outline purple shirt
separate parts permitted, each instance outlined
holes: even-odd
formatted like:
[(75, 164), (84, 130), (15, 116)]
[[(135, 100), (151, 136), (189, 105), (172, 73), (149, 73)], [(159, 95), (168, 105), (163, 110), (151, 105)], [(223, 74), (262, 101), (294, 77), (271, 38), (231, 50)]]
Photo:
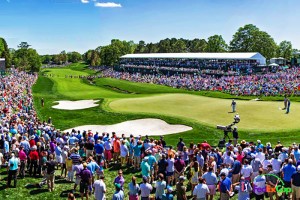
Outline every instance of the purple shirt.
[(121, 185), (122, 188), (123, 186), (125, 181), (122, 175), (121, 177), (119, 176), (117, 176), (114, 181), (114, 183), (117, 183)]
[(79, 174), (83, 169), (83, 165), (81, 164), (79, 165), (74, 165), (73, 171), (77, 172), (76, 173), (76, 176), (80, 175)]
[(92, 178), (92, 175), (90, 171), (86, 168), (86, 169), (81, 170), (79, 174), (81, 178), (82, 181), (85, 182), (89, 182), (89, 179)]

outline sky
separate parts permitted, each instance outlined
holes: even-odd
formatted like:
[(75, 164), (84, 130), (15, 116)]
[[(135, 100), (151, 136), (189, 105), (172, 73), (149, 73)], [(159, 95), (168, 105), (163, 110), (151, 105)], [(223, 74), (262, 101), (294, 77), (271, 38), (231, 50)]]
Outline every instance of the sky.
[(278, 44), (284, 40), (292, 41), (293, 48), (300, 49), (300, 0), (294, 0), (0, 0), (0, 37), (4, 37), (10, 48), (16, 48), (20, 42), (26, 41), (41, 54), (57, 54), (63, 50), (83, 53), (90, 49), (109, 44), (111, 39), (132, 40), (136, 43), (141, 40), (148, 42), (157, 42), (162, 39), (175, 37), (188, 39), (201, 38), (205, 39), (215, 34), (222, 35), (228, 44), (238, 28), (250, 23), (255, 25), (262, 30), (268, 32)]

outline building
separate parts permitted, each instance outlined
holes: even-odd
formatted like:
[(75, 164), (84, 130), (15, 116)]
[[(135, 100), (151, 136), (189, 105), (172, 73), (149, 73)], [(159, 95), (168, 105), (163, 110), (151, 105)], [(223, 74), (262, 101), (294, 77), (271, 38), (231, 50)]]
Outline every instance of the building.
[(1, 75), (5, 73), (6, 69), (5, 64), (5, 59), (4, 58), (0, 58), (0, 71)]
[(259, 53), (150, 53), (148, 54), (129, 54), (125, 55), (120, 58), (120, 65), (115, 67), (115, 70), (120, 71), (124, 71), (133, 73), (137, 72), (147, 74), (151, 74), (160, 73), (170, 75), (176, 74), (191, 73), (193, 74), (206, 73), (218, 74), (218, 70), (221, 74), (219, 75), (238, 75), (242, 73), (249, 73), (249, 71), (252, 71), (252, 68), (257, 66), (266, 65), (266, 58)]

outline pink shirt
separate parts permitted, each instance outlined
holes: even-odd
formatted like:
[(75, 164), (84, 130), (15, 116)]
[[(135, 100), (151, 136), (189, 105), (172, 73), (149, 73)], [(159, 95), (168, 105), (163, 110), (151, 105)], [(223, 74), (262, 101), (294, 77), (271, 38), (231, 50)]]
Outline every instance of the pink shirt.
[(26, 153), (22, 150), (20, 150), (19, 153), (19, 159), (22, 161), (27, 159)]

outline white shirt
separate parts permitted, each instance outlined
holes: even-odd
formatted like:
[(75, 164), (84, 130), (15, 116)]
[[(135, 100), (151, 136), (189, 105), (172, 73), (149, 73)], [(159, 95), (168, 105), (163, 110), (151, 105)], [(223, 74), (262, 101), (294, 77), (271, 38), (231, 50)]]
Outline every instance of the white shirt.
[(104, 182), (101, 180), (96, 180), (93, 185), (93, 186), (95, 189), (95, 194), (94, 192), (95, 198), (97, 200), (104, 200), (106, 199), (105, 194), (106, 190), (106, 186)]
[(224, 163), (231, 166), (234, 162), (234, 159), (232, 157), (228, 156), (227, 155), (224, 159), (223, 163)]
[(250, 177), (253, 172), (252, 166), (250, 165), (243, 165), (242, 169), (241, 170), (241, 175), (245, 177), (245, 178)]
[(258, 152), (255, 157), (255, 158), (259, 158), (260, 162), (262, 163), (265, 159), (265, 154), (261, 152)]
[(209, 189), (207, 185), (205, 184), (199, 184), (196, 186), (195, 187), (193, 191), (193, 196), (196, 196), (198, 200), (199, 199), (202, 198), (206, 198), (206, 194), (210, 193), (209, 192)]
[(149, 197), (150, 194), (152, 190), (152, 186), (148, 183), (144, 184), (146, 183), (142, 183), (140, 186), (141, 193), (141, 197)]
[(263, 169), (267, 169), (268, 165), (272, 164), (271, 163), (271, 161), (266, 159), (262, 162), (263, 168)]
[(278, 173), (280, 172), (281, 167), (281, 163), (282, 163), (280, 159), (273, 159), (275, 158), (271, 159), (271, 163), (273, 167), (273, 171), (274, 171)]

